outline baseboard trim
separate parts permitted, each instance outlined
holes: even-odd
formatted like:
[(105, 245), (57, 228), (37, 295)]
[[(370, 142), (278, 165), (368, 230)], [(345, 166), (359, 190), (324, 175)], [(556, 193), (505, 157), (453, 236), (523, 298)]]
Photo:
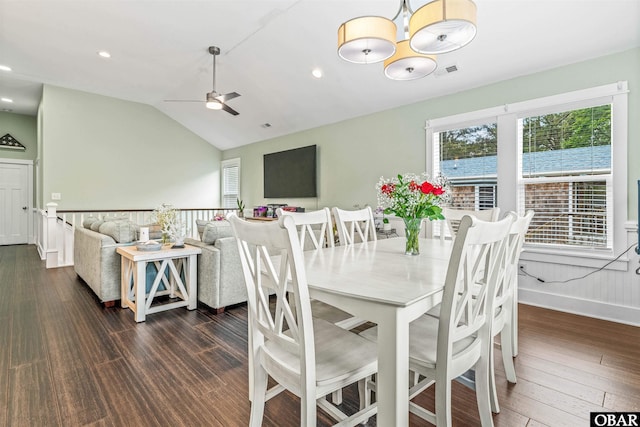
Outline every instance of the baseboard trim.
[(580, 315), (636, 326), (640, 326), (640, 308), (610, 304), (597, 301), (582, 299), (574, 297), (527, 289), (520, 288), (518, 291), (518, 297), (519, 303)]

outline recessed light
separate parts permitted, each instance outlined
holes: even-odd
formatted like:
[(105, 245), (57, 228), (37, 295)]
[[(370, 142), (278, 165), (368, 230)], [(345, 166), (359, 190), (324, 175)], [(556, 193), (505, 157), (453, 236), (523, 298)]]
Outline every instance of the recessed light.
[(98, 54), (100, 56), (103, 58), (111, 58), (111, 54), (107, 51), (102, 50), (104, 51), (99, 51)]
[(13, 103), (13, 100), (9, 98), (1, 97), (3, 98), (0, 98), (1, 101), (9, 103)]
[(270, 128), (272, 125), (269, 123), (265, 123), (261, 125), (261, 127), (266, 128)]
[(5, 71), (11, 71), (12, 69), (8, 66), (4, 65), (0, 65), (0, 70)]
[(322, 70), (318, 68), (316, 68), (312, 70), (312, 74), (314, 77), (319, 79), (320, 78), (323, 76)]

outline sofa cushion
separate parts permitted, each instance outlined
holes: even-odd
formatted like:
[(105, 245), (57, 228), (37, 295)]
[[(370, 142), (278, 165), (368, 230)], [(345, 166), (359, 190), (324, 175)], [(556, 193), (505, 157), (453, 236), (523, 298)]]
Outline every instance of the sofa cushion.
[(204, 228), (201, 239), (204, 243), (209, 244), (213, 244), (217, 239), (227, 237), (234, 237), (233, 231), (229, 222), (225, 220), (222, 221), (216, 221), (208, 222)]
[(98, 218), (93, 216), (87, 216), (82, 223), (83, 227), (87, 229), (91, 229), (91, 225), (95, 222), (98, 221)]
[(104, 222), (105, 221), (99, 219), (90, 224), (92, 225), (90, 227), (90, 228), (92, 231), (99, 232), (100, 225), (101, 226)]
[(127, 243), (135, 241), (137, 237), (137, 225), (131, 221), (127, 220), (118, 220), (114, 221), (105, 221), (99, 228), (100, 233), (110, 236), (118, 243)]
[(197, 230), (201, 241), (203, 241), (202, 240), (204, 229), (209, 222), (212, 222), (208, 220), (196, 219)]

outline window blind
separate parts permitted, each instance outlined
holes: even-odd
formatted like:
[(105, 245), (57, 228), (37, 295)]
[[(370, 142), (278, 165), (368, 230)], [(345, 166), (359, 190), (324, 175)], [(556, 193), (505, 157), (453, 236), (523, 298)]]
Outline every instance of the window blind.
[(608, 104), (550, 114), (524, 117), (519, 122), (519, 136), (522, 149), (519, 160), (522, 173), (519, 184), (520, 214), (531, 208), (536, 212), (526, 237), (526, 244), (574, 246), (611, 249), (613, 244), (611, 231), (612, 205), (611, 140), (611, 105)]
[(237, 208), (237, 200), (239, 197), (239, 190), (240, 168), (239, 164), (235, 163), (232, 163), (223, 165), (222, 172), (222, 200), (223, 208)]

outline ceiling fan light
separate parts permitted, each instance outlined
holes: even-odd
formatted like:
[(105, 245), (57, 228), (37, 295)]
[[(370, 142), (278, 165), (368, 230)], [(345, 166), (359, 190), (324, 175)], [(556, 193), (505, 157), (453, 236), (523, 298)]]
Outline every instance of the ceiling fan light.
[(338, 34), (338, 53), (340, 57), (349, 62), (361, 64), (366, 64), (375, 63), (383, 61), (391, 56), (395, 53), (395, 40), (397, 29), (395, 23), (387, 18), (376, 16), (366, 16), (364, 17), (355, 18), (344, 23), (339, 27)]
[(431, 55), (426, 55), (418, 53), (412, 50), (409, 45), (409, 40), (405, 40), (397, 43), (396, 53), (384, 62), (384, 72), (387, 77), (394, 80), (415, 80), (426, 76), (432, 73), (437, 67), (436, 57)]
[(437, 54), (450, 52), (460, 48), (472, 41), (476, 34), (476, 17), (477, 9), (475, 3), (471, 0), (435, 0), (424, 5), (411, 16), (409, 24), (410, 38), (410, 45), (413, 50), (426, 54)]
[(206, 101), (206, 108), (214, 110), (221, 110), (223, 107), (222, 103), (220, 101), (216, 100)]

